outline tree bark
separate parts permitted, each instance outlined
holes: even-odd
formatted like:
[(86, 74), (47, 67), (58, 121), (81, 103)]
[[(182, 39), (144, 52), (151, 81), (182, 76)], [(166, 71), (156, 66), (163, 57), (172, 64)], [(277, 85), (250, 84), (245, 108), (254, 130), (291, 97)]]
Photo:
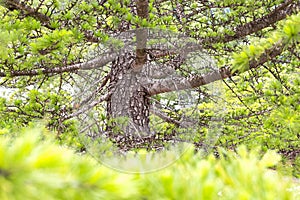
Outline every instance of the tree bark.
[[(116, 59), (112, 66), (111, 83), (110, 91), (112, 95), (111, 96), (107, 103), (107, 114), (109, 118), (113, 120), (113, 126), (117, 126), (118, 132), (117, 130), (118, 135), (120, 132), (126, 135), (133, 135), (144, 136), (150, 134), (149, 121), (150, 123), (149, 116), (150, 102), (148, 98), (148, 93), (146, 88), (141, 84), (141, 73), (143, 68), (147, 61), (146, 45), (147, 41), (147, 29), (136, 29), (136, 39), (137, 39), (135, 56), (128, 53)], [(148, 0), (137, 0), (136, 4), (137, 10), (137, 14), (140, 19), (148, 19), (148, 8), (149, 4)]]
[(109, 92), (111, 95), (107, 102), (107, 115), (110, 121), (112, 119), (112, 124), (108, 127), (108, 131), (112, 132), (117, 129), (116, 135), (122, 133), (127, 136), (129, 135), (144, 136), (150, 134), (149, 121), (149, 112), (150, 106), (149, 95), (146, 88), (142, 85), (141, 81), (140, 74), (134, 70), (135, 61), (135, 57), (129, 53), (127, 53), (123, 56), (121, 56), (113, 62), (112, 66), (110, 86), (109, 87)]

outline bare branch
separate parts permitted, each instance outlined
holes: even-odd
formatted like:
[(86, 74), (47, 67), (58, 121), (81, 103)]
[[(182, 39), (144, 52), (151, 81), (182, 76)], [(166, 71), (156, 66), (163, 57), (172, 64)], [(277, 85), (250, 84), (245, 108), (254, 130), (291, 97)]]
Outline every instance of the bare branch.
[(107, 101), (111, 95), (112, 94), (108, 93), (104, 95), (97, 100), (93, 101), (89, 104), (84, 106), (84, 107), (77, 111), (69, 115), (63, 117), (62, 121), (75, 117), (91, 109), (100, 103), (104, 101)]
[(169, 123), (175, 124), (176, 126), (180, 126), (181, 124), (181, 122), (177, 120), (173, 119), (169, 117), (164, 113), (158, 109), (152, 106), (151, 105), (150, 112), (159, 117), (165, 121)]

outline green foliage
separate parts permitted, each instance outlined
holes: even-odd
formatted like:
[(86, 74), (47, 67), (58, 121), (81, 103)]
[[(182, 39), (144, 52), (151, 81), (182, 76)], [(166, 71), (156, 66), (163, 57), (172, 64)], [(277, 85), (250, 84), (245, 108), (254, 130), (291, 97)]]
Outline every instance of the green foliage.
[(286, 46), (290, 45), (291, 43), (295, 43), (299, 42), (300, 36), (300, 14), (295, 15), (291, 15), (288, 19), (281, 23), (281, 28), (268, 34), (271, 36), (252, 42), (254, 44), (247, 46), (239, 53), (234, 53), (232, 57), (233, 57), (232, 62), (232, 71), (234, 72), (238, 71), (243, 72), (249, 69), (249, 62), (252, 60), (257, 60), (265, 52), (270, 48), (277, 43), (281, 43), (284, 42)]
[(40, 130), (33, 129), (21, 134), (16, 140), (8, 137), (2, 136), (0, 148), (0, 198), (4, 200), (21, 199), (108, 199), (132, 199), (128, 197), (135, 195), (135, 184), (128, 176), (116, 173), (106, 168), (99, 166), (89, 158), (85, 157), (79, 157), (69, 150), (55, 145), (47, 138), (50, 133), (44, 132), (42, 135)]
[(139, 199), (258, 199), (295, 199), (299, 197), (299, 190), (297, 184), (273, 171), (268, 169), (278, 163), (280, 156), (273, 151), (269, 151), (261, 158), (257, 151), (248, 152), (245, 147), (238, 148), (237, 154), (232, 152), (220, 151), (221, 159), (210, 156), (204, 160), (199, 154), (195, 155), (193, 149), (189, 149), (178, 161), (171, 166), (160, 171), (147, 174), (122, 174), (95, 163), (93, 159), (85, 155), (80, 156), (65, 148), (53, 144), (51, 133), (43, 129), (35, 128), (19, 133), (17, 138), (2, 135), (0, 149), (0, 198), (4, 200), (25, 199)]
[[(84, 63), (102, 53), (102, 45), (122, 48), (126, 45), (108, 35), (119, 35), (128, 30), (133, 30), (137, 27), (154, 27), (182, 33), (193, 38), (192, 42), (199, 41), (203, 50), (219, 62), (217, 67), (229, 67), (234, 72), (246, 72), (241, 75), (223, 80), (231, 87), (221, 96), (209, 94), (212, 98), (223, 98), (225, 103), (213, 100), (197, 105), (196, 112), (185, 109), (175, 109), (179, 103), (176, 96), (166, 93), (165, 98), (175, 100), (166, 104), (174, 110), (161, 109), (167, 116), (179, 120), (183, 112), (200, 121), (194, 140), (195, 144), (204, 141), (208, 131), (207, 125), (215, 116), (224, 123), (224, 128), (216, 146), (233, 149), (243, 144), (251, 149), (261, 145), (264, 152), (271, 148), (285, 156), (278, 169), (287, 171), (299, 178), (300, 119), (299, 104), (300, 95), (299, 63), (300, 20), (299, 9), (284, 20), (277, 21), (276, 15), (294, 8), (296, 1), (215, 0), (207, 1), (149, 1), (149, 19), (142, 19), (136, 16), (134, 1), (122, 0), (110, 0), (106, 1), (32, 0), (14, 8), (2, 3), (0, 7), (0, 85), (12, 90), (10, 94), (1, 93), (0, 102), (0, 137), (19, 137), (16, 133), (25, 126), (32, 126), (35, 121), (43, 120), (55, 133), (56, 138), (55, 143), (74, 147), (78, 152), (85, 148), (78, 136), (78, 128), (75, 120), (60, 121), (67, 115), (75, 112), (71, 104), (74, 99), (69, 88), (64, 88), (65, 84), (70, 84), (72, 88), (79, 69), (75, 69), (67, 72), (43, 74), (43, 70), (59, 69)], [(205, 160), (189, 155), (184, 162), (180, 162), (171, 167), (152, 176), (138, 176), (120, 183), (110, 182), (119, 178), (119, 174), (98, 166), (89, 159), (76, 156), (64, 149), (51, 145), (48, 141), (33, 140), (34, 136), (18, 138), (11, 146), (9, 138), (2, 141), (0, 157), (2, 161), (0, 172), (1, 199), (37, 198), (36, 193), (37, 189), (47, 199), (63, 198), (68, 199), (78, 198), (97, 199), (107, 197), (118, 199), (122, 197), (134, 198), (179, 199), (214, 199), (223, 197), (227, 199), (252, 197), (258, 199), (285, 198), (286, 192), (280, 178), (275, 175), (270, 177), (263, 172), (266, 166), (253, 156), (236, 159), (234, 154), (228, 153), (220, 160), (211, 157)], [(170, 134), (175, 130), (180, 131), (176, 125), (167, 122), (157, 116), (151, 116), (151, 121), (160, 123), (156, 128)], [(95, 183), (90, 185), (82, 179), (80, 170), (100, 174)], [(180, 65), (177, 70), (186, 77), (192, 76), (196, 70), (193, 65), (186, 66)], [(97, 86), (101, 85), (100, 81), (111, 74), (109, 65), (105, 65), (97, 78)], [(271, 58), (268, 54), (276, 45), (284, 47), (280, 55)], [(250, 62), (257, 62), (266, 57), (269, 61), (248, 72)], [(105, 108), (99, 111), (100, 124), (113, 123), (105, 118)], [(275, 23), (267, 24), (264, 29), (259, 28), (268, 16), (274, 16)], [(23, 73), (36, 70), (38, 75), (19, 76), (13, 77), (13, 72)], [(216, 111), (222, 106), (226, 107), (227, 116), (216, 116)], [(125, 188), (129, 192), (105, 188), (105, 184)], [(103, 84), (104, 88), (97, 95), (105, 94), (108, 85)], [(239, 37), (239, 31), (245, 29), (247, 34)], [(49, 167), (35, 164), (36, 162), (47, 163)], [(273, 11), (286, 3), (277, 14)], [(123, 118), (119, 120), (121, 124), (127, 122)], [(243, 27), (249, 23), (254, 27)], [(128, 190), (127, 184), (134, 184)], [(81, 169), (84, 161), (87, 166)], [(47, 161), (38, 161), (44, 157)], [(272, 196), (271, 190), (278, 196)], [(251, 173), (259, 176), (250, 177)], [(87, 197), (83, 195), (87, 189)], [(202, 177), (197, 180), (192, 177)], [(25, 10), (22, 5), (28, 6)], [(34, 12), (28, 11), (30, 7)], [(158, 43), (167, 42), (162, 40)]]

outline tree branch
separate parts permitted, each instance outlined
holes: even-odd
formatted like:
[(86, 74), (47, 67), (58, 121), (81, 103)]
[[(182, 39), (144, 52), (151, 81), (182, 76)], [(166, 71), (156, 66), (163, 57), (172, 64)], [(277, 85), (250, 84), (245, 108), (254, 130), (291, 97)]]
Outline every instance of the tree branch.
[(27, 70), (13, 70), (9, 72), (0, 72), (0, 77), (9, 77), (28, 76), (44, 75), (43, 74), (51, 75), (66, 72), (74, 72), (78, 70), (88, 70), (97, 68), (105, 66), (107, 64), (115, 59), (118, 54), (116, 53), (112, 53), (108, 54), (105, 54), (89, 61), (83, 63), (79, 63), (67, 66), (56, 67), (52, 68), (46, 68)]
[(83, 107), (79, 110), (78, 110), (75, 112), (71, 114), (64, 116), (63, 116), (61, 120), (63, 121), (77, 116), (83, 113), (87, 113), (85, 112), (91, 109), (100, 103), (104, 101), (106, 101), (110, 98), (111, 94), (109, 93), (108, 93), (102, 96), (97, 100), (92, 101), (92, 102), (87, 105), (83, 105)]
[[(180, 90), (195, 88), (204, 85), (233, 76), (237, 75), (237, 71), (236, 73), (231, 72), (230, 67), (223, 67), (218, 70), (208, 73), (204, 75), (193, 75), (188, 78), (177, 77), (166, 79), (159, 80), (151, 84), (148, 88), (148, 94), (151, 96), (158, 94), (163, 93)], [(284, 50), (285, 44), (281, 42), (276, 43), (272, 48), (268, 49), (261, 55), (259, 59), (254, 59), (249, 61), (249, 68), (248, 70), (256, 68), (262, 64), (279, 55)]]
[[(27, 4), (22, 3), (18, 0), (4, 0), (4, 6), (10, 10), (18, 10), (22, 11), (28, 16), (30, 16), (34, 18), (42, 23), (42, 25), (51, 30), (55, 30), (56, 29), (51, 26), (51, 18), (48, 16), (42, 13), (38, 12), (38, 10), (26, 5)], [(87, 40), (87, 41), (95, 43), (99, 42), (99, 39), (94, 35), (87, 31), (84, 31), (84, 35)], [(74, 3), (73, 7), (75, 5)]]
[[(199, 43), (203, 44), (208, 44), (222, 42), (227, 42), (235, 40), (241, 38), (270, 26), (292, 14), (300, 8), (300, 2), (297, 0), (288, 0), (283, 3), (277, 7), (270, 13), (256, 20), (250, 22), (243, 25), (237, 26), (233, 35), (227, 34), (223, 36), (212, 37), (202, 38), (199, 39)], [(52, 30), (55, 29), (50, 26), (50, 20), (51, 20), (48, 16), (38, 12), (34, 9), (28, 6), (23, 4), (18, 0), (4, 0), (4, 6), (11, 10), (13, 9), (22, 10), (28, 15), (40, 21), (43, 25)], [(148, 5), (146, 6), (144, 4), (149, 2), (146, 0), (138, 0), (137, 4), (142, 6), (137, 6), (138, 10), (138, 15), (143, 18), (148, 18), (148, 12), (145, 12), (146, 7), (148, 11)], [(85, 36), (89, 42), (99, 42), (98, 38), (91, 34), (85, 32)]]
[(12, 10), (18, 10), (23, 11), (27, 15), (32, 17), (36, 19), (41, 22), (44, 26), (52, 30), (54, 30), (54, 28), (50, 26), (50, 19), (48, 16), (41, 13), (34, 9), (29, 6), (26, 5), (22, 3), (18, 0), (4, 0), (4, 6), (9, 9)]
[(168, 116), (164, 113), (158, 109), (153, 106), (150, 107), (150, 112), (159, 117), (163, 120), (169, 123), (175, 124), (175, 125), (179, 127), (181, 124), (181, 122), (177, 120), (173, 119), (172, 118)]
[[(229, 35), (213, 37), (202, 38), (197, 41), (199, 45), (188, 47), (195, 51), (201, 49), (207, 44), (222, 42), (229, 42), (246, 36), (261, 30), (283, 19), (297, 11), (300, 7), (300, 2), (297, 0), (287, 0), (276, 8), (270, 13), (258, 19), (237, 27), (236, 27), (234, 35)], [(188, 78), (184, 78), (178, 77), (167, 79), (159, 80), (152, 84), (148, 90), (150, 96), (162, 93), (193, 88), (208, 84), (212, 82), (220, 80), (236, 75), (231, 72), (230, 67), (224, 67), (216, 71), (203, 75), (194, 75)], [(249, 61), (249, 69), (257, 68), (260, 65), (266, 62), (271, 58), (274, 58), (282, 52), (285, 45), (280, 43), (278, 43), (270, 49), (265, 51), (258, 60), (252, 59), (254, 60)]]
[(300, 1), (298, 0), (286, 0), (286, 1), (274, 9), (273, 11), (266, 15), (262, 17), (250, 22), (243, 25), (238, 26), (235, 28), (235, 32), (233, 35), (227, 34), (223, 36), (211, 37), (203, 38), (199, 39), (199, 43), (203, 44), (207, 44), (223, 42), (223, 43), (232, 41), (246, 36), (261, 30), (274, 24), (279, 21), (284, 19), (289, 15), (291, 15), (297, 11), (300, 7)]

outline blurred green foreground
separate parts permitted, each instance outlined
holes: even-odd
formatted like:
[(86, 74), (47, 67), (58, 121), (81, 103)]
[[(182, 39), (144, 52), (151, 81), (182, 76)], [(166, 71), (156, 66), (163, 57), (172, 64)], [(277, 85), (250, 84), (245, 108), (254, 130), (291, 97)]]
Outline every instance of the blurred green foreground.
[(274, 170), (268, 169), (280, 162), (280, 156), (273, 151), (269, 151), (261, 157), (257, 151), (248, 152), (245, 147), (240, 147), (237, 153), (220, 151), (220, 159), (210, 155), (204, 159), (199, 155), (195, 155), (193, 149), (188, 150), (174, 165), (156, 172), (147, 174), (126, 174), (117, 172), (101, 165), (87, 155), (78, 155), (69, 149), (56, 145), (44, 129), (32, 129), (19, 133), (17, 137), (7, 136), (15, 134), (4, 134), (0, 136), (0, 200), (26, 199), (32, 200), (65, 199), (71, 200), (114, 199), (167, 199), (203, 199), (207, 200), (212, 199), (261, 199), (265, 200), (286, 199), (300, 199), (300, 183), (291, 178), (282, 176)]

